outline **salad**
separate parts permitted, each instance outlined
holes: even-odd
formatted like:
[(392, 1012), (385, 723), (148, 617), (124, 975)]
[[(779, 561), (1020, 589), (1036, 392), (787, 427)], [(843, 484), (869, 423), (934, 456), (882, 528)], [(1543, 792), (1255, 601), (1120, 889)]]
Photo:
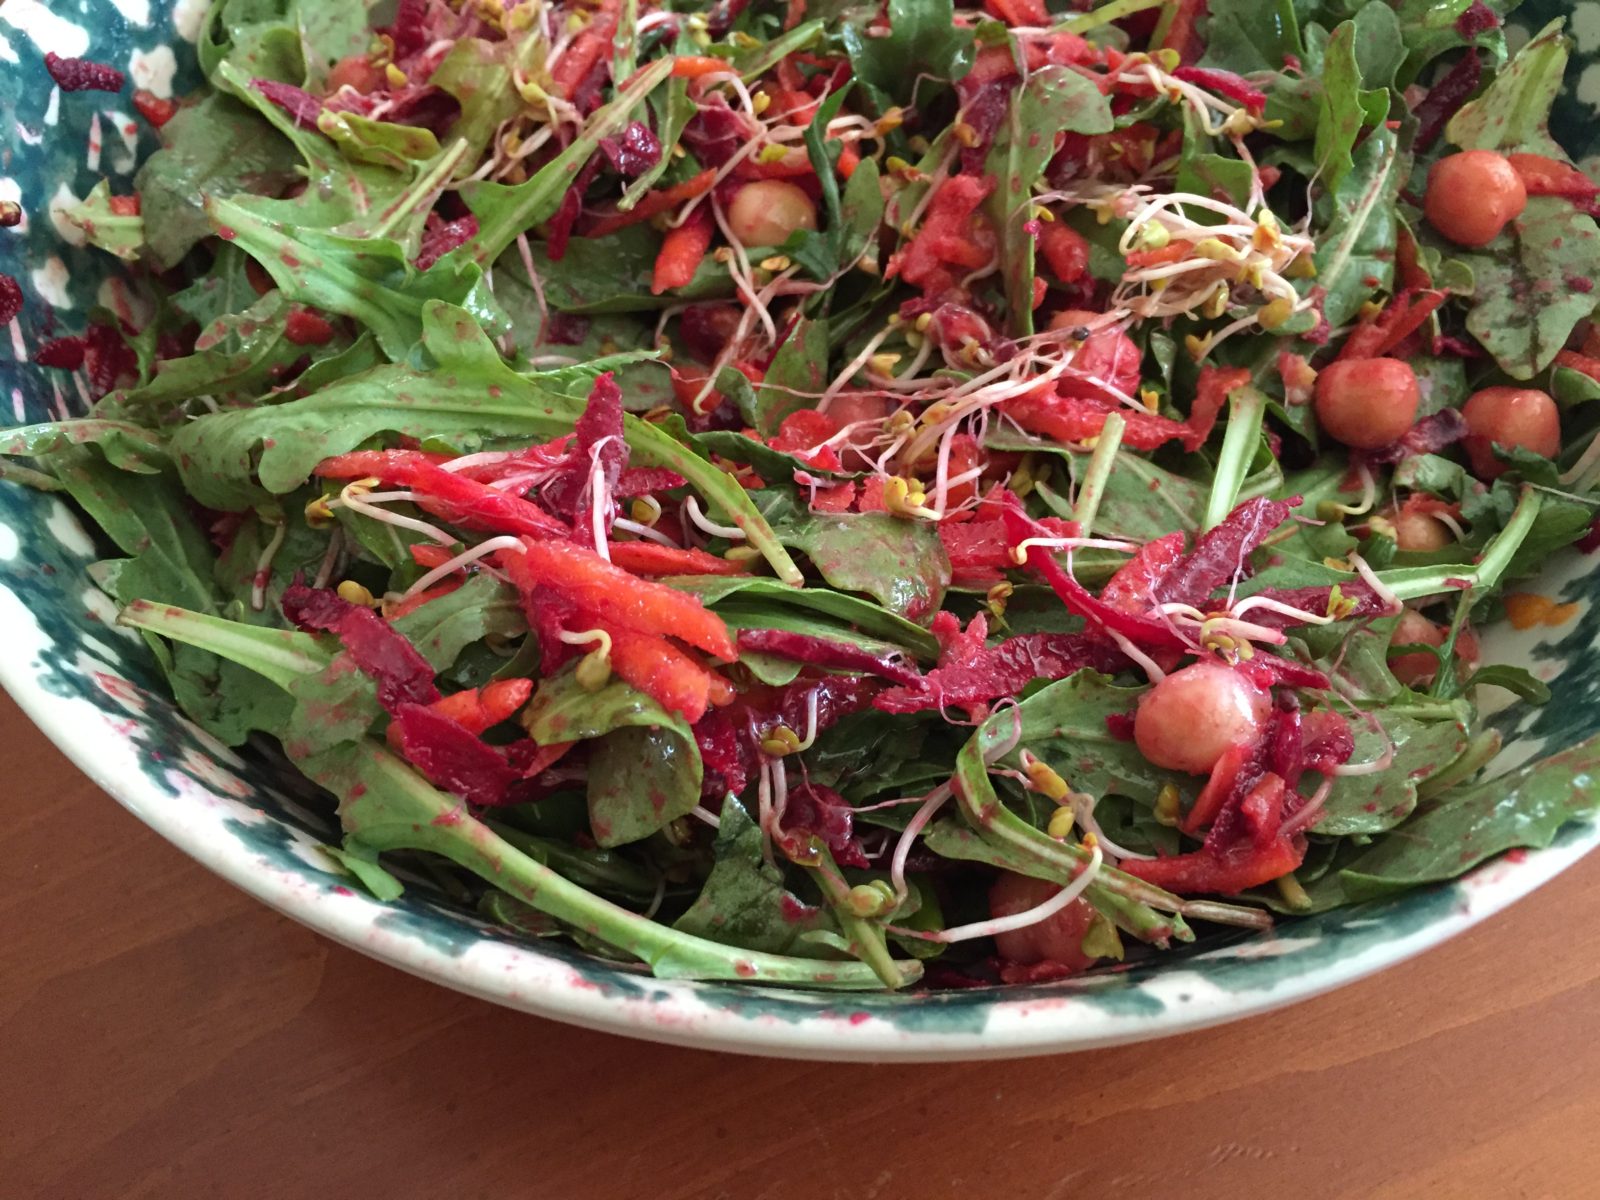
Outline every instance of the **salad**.
[[(32, 359), (93, 398), (88, 414), (0, 433), (0, 478), (65, 494), (117, 549), (94, 576), (145, 638), (184, 713), (223, 742), (278, 754), (336, 799), (344, 838), (327, 852), (380, 899), (430, 877), (496, 924), (677, 977), (840, 988), (950, 987), (1046, 980), (1453, 877), (1496, 853), (1547, 842), (1594, 802), (1579, 758), (1481, 779), (1503, 736), (1485, 714), (1549, 698), (1540, 679), (1479, 649), (1486, 623), (1559, 626), (1574, 614), (1526, 580), (1554, 556), (1595, 549), (1600, 415), (1598, 188), (1547, 130), (1569, 52), (1559, 22), (1508, 52), (1504, 0), (983, 0), (730, 0), (674, 7), (638, 0), (215, 0), (197, 43), (206, 86), (181, 100), (131, 98), (163, 140), (126, 195), (102, 185), (57, 212), (63, 227), (127, 264), (110, 305), (65, 334), (3, 281), (0, 302)], [(63, 107), (128, 84), (112, 66), (48, 57)]]

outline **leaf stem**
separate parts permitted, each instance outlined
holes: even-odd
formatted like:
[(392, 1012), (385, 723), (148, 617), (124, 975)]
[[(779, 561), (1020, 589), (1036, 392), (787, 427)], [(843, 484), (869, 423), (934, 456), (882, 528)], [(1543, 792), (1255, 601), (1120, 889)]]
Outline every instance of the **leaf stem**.
[(1220, 524), (1234, 508), (1260, 443), (1260, 435), (1266, 408), (1266, 397), (1258, 388), (1247, 386), (1236, 391), (1231, 401), (1230, 414), (1201, 531), (1205, 532)]
[(642, 960), (660, 978), (692, 978), (860, 990), (909, 984), (921, 975), (919, 962), (895, 962), (891, 980), (883, 980), (864, 963), (797, 958), (741, 949), (685, 933), (623, 908), (583, 888), (530, 857), (466, 813), (461, 802), (436, 790), (401, 760), (374, 741), (345, 746), (299, 763), (309, 776), (341, 796), (340, 815), (348, 834), (376, 850), (414, 849), (438, 853), (533, 908)]
[(245, 667), (286, 689), (301, 677), (326, 669), (333, 657), (312, 634), (249, 625), (165, 604), (137, 599), (124, 608), (118, 619), (120, 624), (200, 648)]
[(1379, 573), (1379, 578), (1401, 600), (1421, 599), (1456, 590), (1482, 591), (1494, 587), (1533, 528), (1542, 506), (1542, 498), (1536, 487), (1524, 485), (1516, 507), (1506, 525), (1489, 544), (1473, 569), (1464, 569), (1458, 565), (1416, 568), (1404, 568)]
[(1117, 456), (1127, 423), (1120, 414), (1112, 413), (1107, 416), (1089, 461), (1088, 467), (1073, 508), (1072, 517), (1079, 527), (1079, 536), (1088, 536), (1095, 519)]
[[(525, 183), (509, 187), (481, 184), (468, 194), (468, 203), (480, 217), (480, 231), (470, 244), (473, 257), (481, 264), (493, 263), (521, 233), (553, 215), (563, 195), (600, 142), (625, 125), (635, 107), (672, 72), (673, 59), (661, 58), (643, 68), (619, 90), (611, 103), (594, 112), (581, 135)], [(490, 198), (488, 203), (478, 203), (480, 197)]]
[(1060, 22), (1051, 29), (1051, 33), (1072, 33), (1081, 34), (1144, 11), (1172, 3), (1172, 0), (1110, 0), (1112, 1), (1092, 11), (1074, 16)]

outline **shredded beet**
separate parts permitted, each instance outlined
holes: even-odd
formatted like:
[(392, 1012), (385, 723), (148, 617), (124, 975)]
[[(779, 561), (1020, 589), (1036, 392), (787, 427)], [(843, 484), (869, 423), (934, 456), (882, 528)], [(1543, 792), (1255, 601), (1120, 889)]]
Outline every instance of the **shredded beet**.
[(1291, 501), (1274, 500), (1262, 497), (1250, 500), (1236, 507), (1223, 522), (1201, 536), (1192, 552), (1173, 566), (1153, 587), (1156, 602), (1186, 603), (1203, 609), (1214, 591), (1250, 574), (1249, 556), (1272, 532), (1284, 523), (1298, 498)]
[[(1166, 650), (1187, 650), (1186, 642), (1164, 623), (1115, 608), (1094, 596), (1063, 569), (1045, 549), (1034, 547), (1027, 550), (1027, 565), (1044, 577), (1068, 610), (1085, 619), (1091, 631), (1099, 630), (1120, 635), (1141, 646)], [(1008, 536), (1014, 546), (1027, 538), (1041, 536), (1041, 528), (1027, 517), (1016, 498), (1010, 496), (1004, 510)]]
[(312, 589), (296, 581), (283, 594), (283, 612), (290, 622), (303, 630), (333, 633), (361, 670), (377, 682), (379, 703), (388, 711), (395, 714), (404, 704), (427, 705), (440, 699), (432, 667), (413, 645), (372, 610), (344, 600), (330, 589)]
[(467, 242), (477, 235), (479, 228), (477, 218), (470, 214), (448, 221), (439, 216), (438, 212), (429, 212), (425, 221), (418, 254), (414, 262), (419, 270), (425, 271), (432, 267), (438, 260)]
[(581, 214), (584, 195), (598, 173), (602, 161), (599, 156), (592, 156), (563, 196), (560, 206), (546, 225), (546, 252), (551, 261), (559, 261), (564, 258), (569, 241), (577, 220)]
[(1470, 40), (1501, 25), (1501, 18), (1481, 0), (1474, 0), (1471, 4), (1456, 20), (1455, 26), (1458, 36)]
[(1240, 76), (1229, 71), (1188, 66), (1181, 66), (1172, 72), (1174, 78), (1200, 87), (1232, 100), (1244, 107), (1251, 115), (1259, 117), (1265, 111), (1267, 96)]
[[(1338, 584), (1340, 597), (1348, 607), (1343, 619), (1379, 616), (1388, 614), (1388, 604), (1365, 582), (1357, 579)], [(1327, 615), (1333, 588), (1313, 586), (1295, 589), (1265, 589), (1258, 594), (1284, 605), (1319, 615)], [(1249, 610), (1246, 616), (1253, 623), (1276, 629), (1289, 629), (1304, 624), (1303, 620), (1265, 608)]]
[(737, 639), (740, 649), (774, 655), (825, 669), (854, 671), (876, 675), (909, 687), (919, 687), (923, 681), (915, 670), (893, 659), (876, 655), (858, 647), (824, 638), (773, 629), (748, 629), (740, 632)]
[(314, 128), (324, 108), (323, 101), (302, 89), (293, 85), (271, 80), (257, 78), (252, 80), (252, 87), (273, 104), (288, 114), (296, 126)]
[(1429, 148), (1439, 137), (1449, 120), (1476, 91), (1481, 81), (1482, 66), (1478, 51), (1469, 49), (1433, 87), (1416, 107), (1414, 113), (1419, 123), (1416, 144), (1419, 150)]
[(875, 707), (895, 714), (954, 707), (967, 709), (1002, 698), (1014, 697), (1033, 680), (1061, 680), (1087, 667), (1110, 674), (1128, 665), (1124, 654), (1102, 641), (1083, 635), (1038, 633), (1011, 638), (990, 649), (984, 649), (968, 661), (934, 668), (916, 686), (890, 689), (874, 699)]
[(632, 179), (641, 175), (660, 161), (662, 150), (659, 140), (649, 127), (635, 120), (627, 125), (618, 137), (602, 139), (599, 144), (601, 151), (614, 171), (626, 178)]
[(1447, 408), (1431, 415), (1418, 422), (1392, 445), (1368, 452), (1362, 455), (1368, 462), (1376, 464), (1394, 464), (1414, 455), (1433, 454), (1463, 439), (1467, 433), (1466, 421), (1459, 409)]
[(126, 86), (126, 75), (121, 71), (108, 65), (81, 58), (66, 58), (48, 51), (44, 57), (47, 72), (59, 87), (66, 92), (89, 90), (119, 92)]
[(428, 12), (428, 0), (400, 0), (396, 10), (394, 20), (388, 31), (394, 43), (396, 57), (404, 58), (427, 47), (429, 39), (426, 23)]
[(683, 477), (665, 468), (633, 468), (622, 471), (614, 488), (614, 495), (618, 498), (629, 498), (685, 486), (686, 482)]
[[(1332, 686), (1328, 677), (1321, 671), (1280, 655), (1262, 652), (1238, 668), (1263, 688), (1275, 685), (1298, 689), (1324, 691)], [(1263, 615), (1259, 612), (1251, 614), (1252, 621), (1265, 625), (1269, 622), (1255, 619)]]
[(715, 167), (723, 166), (756, 132), (742, 115), (732, 110), (720, 93), (712, 93), (700, 99), (698, 112), (687, 124), (683, 133), (683, 142), (703, 164)]
[(505, 802), (508, 788), (521, 777), (501, 753), (456, 721), (418, 703), (400, 703), (394, 711), (393, 737), (402, 755), (435, 785), (477, 806), (494, 806)]
[(564, 345), (579, 345), (587, 338), (591, 325), (590, 319), (584, 316), (556, 311), (552, 311), (541, 330), (541, 340), (549, 344)]
[(24, 305), (24, 298), (20, 286), (14, 278), (8, 275), (0, 274), (0, 324), (8, 324), (20, 314)]
[(540, 493), (541, 499), (558, 512), (573, 518), (580, 541), (593, 545), (592, 523), (587, 516), (595, 500), (593, 492), (593, 469), (597, 460), (600, 466), (602, 489), (607, 501), (603, 515), (604, 529), (609, 532), (616, 510), (616, 488), (628, 459), (628, 450), (623, 434), (622, 394), (610, 372), (597, 376), (585, 408), (574, 428), (576, 438), (565, 473), (548, 483)]
[(727, 794), (741, 795), (747, 782), (747, 768), (736, 729), (722, 709), (711, 709), (692, 727), (703, 765), (702, 798), (719, 802)]
[(786, 843), (793, 844), (813, 835), (826, 845), (836, 863), (842, 866), (865, 868), (871, 865), (853, 831), (853, 810), (845, 799), (830, 789), (805, 781), (790, 785), (779, 837)]

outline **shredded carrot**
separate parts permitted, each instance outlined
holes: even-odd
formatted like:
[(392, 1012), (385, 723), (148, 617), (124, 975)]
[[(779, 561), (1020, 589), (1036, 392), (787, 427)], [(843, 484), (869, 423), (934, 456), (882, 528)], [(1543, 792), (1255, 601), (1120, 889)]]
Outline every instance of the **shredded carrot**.
[(682, 225), (667, 231), (655, 263), (651, 288), (652, 294), (659, 295), (666, 291), (685, 286), (692, 281), (710, 246), (714, 228), (710, 212), (702, 205)]
[(637, 223), (648, 220), (663, 212), (669, 211), (709, 190), (715, 180), (716, 169), (708, 169), (681, 183), (645, 194), (632, 210), (625, 212), (615, 212), (598, 217), (585, 231), (585, 237), (597, 238), (604, 237)]

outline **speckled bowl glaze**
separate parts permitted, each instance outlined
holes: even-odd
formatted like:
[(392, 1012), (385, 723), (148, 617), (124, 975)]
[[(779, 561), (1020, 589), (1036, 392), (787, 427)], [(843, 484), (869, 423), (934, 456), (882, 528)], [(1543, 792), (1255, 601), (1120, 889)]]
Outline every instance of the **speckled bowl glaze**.
[[(177, 714), (140, 642), (113, 624), (114, 608), (85, 573), (97, 546), (60, 500), (0, 482), (0, 681), (51, 738), (120, 803), (194, 858), (285, 914), (353, 948), (442, 984), (539, 1015), (642, 1038), (750, 1053), (873, 1061), (996, 1057), (1087, 1048), (1154, 1038), (1271, 1010), (1368, 975), (1467, 929), (1565, 869), (1600, 842), (1595, 825), (1570, 826), (1550, 849), (1490, 862), (1457, 884), (1281, 925), (1272, 935), (1221, 939), (1124, 970), (1055, 985), (923, 995), (816, 994), (661, 981), (547, 943), (524, 941), (484, 924), (425, 880), (411, 877), (404, 899), (386, 906), (367, 898), (318, 847), (337, 838), (330, 807), (281, 763), (233, 754)], [(152, 137), (114, 98), (88, 93), (61, 98), (42, 69), (44, 52), (87, 56), (128, 68), (134, 84), (165, 96), (192, 84), (190, 47), (206, 4), (198, 0), (3, 0), (0, 20), (0, 196), (22, 200), (28, 223), (0, 233), (0, 269), (22, 281), (29, 307), (0, 343), (0, 402), (18, 423), (80, 413), (85, 399), (81, 384), (26, 364), (25, 348), (53, 325), (78, 329), (89, 306), (118, 301), (109, 258), (73, 244), (51, 208), (86, 192), (103, 173), (122, 186)], [(1541, 591), (1584, 604), (1578, 621), (1537, 635), (1497, 631), (1486, 640), (1492, 658), (1526, 664), (1553, 684), (1554, 703), (1502, 717), (1509, 747), (1499, 770), (1575, 745), (1600, 731), (1600, 610), (1588, 605), (1590, 561), (1540, 583)], [(1520, 31), (1567, 12), (1582, 58), (1557, 117), (1567, 145), (1589, 146), (1600, 97), (1600, 4), (1539, 0), (1517, 15)]]

